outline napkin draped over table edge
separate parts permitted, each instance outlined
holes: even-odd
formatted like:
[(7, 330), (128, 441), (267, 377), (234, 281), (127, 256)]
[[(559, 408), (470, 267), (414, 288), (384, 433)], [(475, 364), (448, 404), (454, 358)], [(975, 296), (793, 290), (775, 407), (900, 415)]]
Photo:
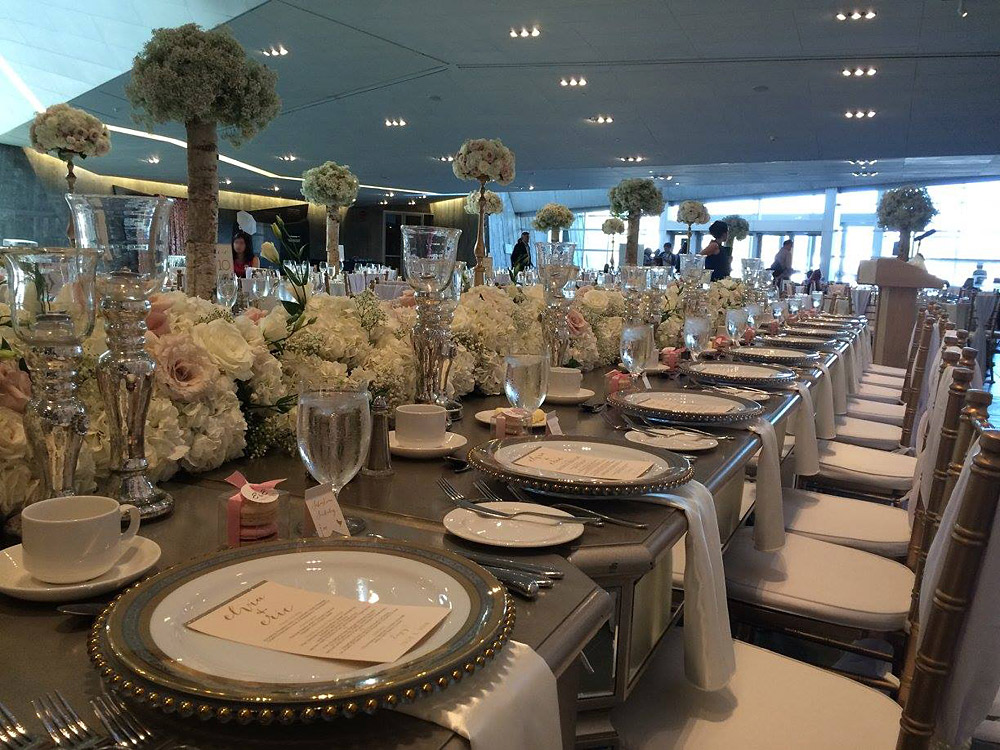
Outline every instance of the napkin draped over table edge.
[(818, 450), (816, 428), (817, 419), (812, 397), (809, 388), (805, 383), (797, 382), (795, 388), (799, 395), (801, 400), (796, 413), (794, 458), (796, 474), (800, 476), (812, 476), (819, 473)]
[(785, 527), (783, 511), (783, 497), (781, 483), (780, 455), (774, 427), (766, 418), (759, 418), (748, 428), (760, 437), (762, 444), (757, 460), (756, 497), (754, 516), (754, 543), (757, 550), (763, 552), (772, 552), (781, 549), (785, 544)]

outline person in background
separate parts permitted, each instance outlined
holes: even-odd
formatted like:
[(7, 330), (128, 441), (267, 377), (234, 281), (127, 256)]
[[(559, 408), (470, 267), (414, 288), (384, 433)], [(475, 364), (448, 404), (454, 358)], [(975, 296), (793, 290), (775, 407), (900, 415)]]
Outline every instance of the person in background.
[(530, 255), (529, 232), (525, 231), (521, 235), (514, 247), (511, 257), (511, 267), (514, 274), (518, 273), (533, 266)]
[(984, 263), (977, 263), (976, 268), (972, 275), (974, 286), (978, 289), (982, 288), (986, 280), (988, 275), (984, 268)]
[(822, 279), (822, 271), (818, 268), (811, 271), (807, 276), (805, 282), (805, 293), (810, 293), (818, 291), (824, 291), (824, 287)]
[(644, 248), (643, 253), (643, 260), (642, 265), (647, 266), (652, 265), (653, 257), (653, 251), (649, 248)]
[(728, 225), (723, 221), (714, 221), (709, 228), (709, 232), (713, 239), (701, 252), (705, 259), (705, 269), (712, 271), (712, 281), (720, 280), (730, 276), (731, 268), (731, 258), (732, 248), (724, 246), (728, 236)]
[(260, 263), (253, 250), (253, 241), (251, 235), (242, 230), (237, 230), (232, 239), (231, 244), (232, 251), (233, 271), (235, 275), (241, 278), (245, 277), (247, 267), (258, 268)]
[(682, 255), (686, 255), (688, 252), (688, 244), (686, 239), (681, 240), (681, 246), (677, 254), (671, 256), (670, 265), (674, 268), (675, 272), (680, 273), (680, 259)]
[(772, 271), (772, 280), (775, 285), (780, 286), (781, 281), (790, 279), (793, 272), (792, 262), (793, 254), (793, 239), (786, 239), (776, 255), (775, 259), (769, 269)]
[(654, 258), (654, 265), (661, 267), (672, 264), (672, 242), (665, 242), (661, 251), (656, 254)]

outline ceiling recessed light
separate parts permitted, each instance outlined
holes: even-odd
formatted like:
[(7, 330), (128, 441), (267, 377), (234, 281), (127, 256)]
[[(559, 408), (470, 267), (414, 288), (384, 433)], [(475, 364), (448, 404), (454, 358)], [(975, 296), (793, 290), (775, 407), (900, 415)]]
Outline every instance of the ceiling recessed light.
[(849, 11), (841, 11), (835, 14), (835, 18), (839, 21), (846, 21), (849, 19), (854, 21), (865, 20), (873, 20), (877, 15), (875, 11), (870, 9), (866, 11), (856, 9)]
[(435, 158), (439, 161), (444, 162), (454, 162), (454, 156), (449, 154), (446, 155), (442, 155)]
[(277, 158), (282, 161), (291, 162), (296, 161), (298, 157), (293, 154), (289, 154), (279, 155)]
[(644, 161), (645, 157), (638, 155), (628, 156), (618, 157), (620, 161), (630, 163), (638, 163)]
[(872, 66), (865, 67), (861, 66), (853, 68), (846, 67), (842, 69), (842, 75), (845, 77), (856, 77), (873, 76), (877, 74), (877, 69)]
[(845, 67), (842, 71), (842, 75), (845, 77), (850, 77), (852, 74), (851, 70)]
[(865, 13), (865, 14), (864, 18), (867, 20), (871, 20), (875, 18), (877, 14), (874, 10), (870, 10)]
[(416, 200), (412, 199), (411, 199), (408, 201), (408, 205), (413, 206), (417, 205), (416, 204)]
[(156, 155), (150, 155), (142, 160), (146, 162), (154, 165), (160, 163), (160, 158)]
[(273, 57), (284, 56), (288, 54), (288, 50), (281, 44), (276, 45), (272, 45), (268, 48), (260, 51), (266, 57)]
[(587, 118), (587, 121), (596, 124), (610, 124), (614, 122), (613, 116), (609, 115), (600, 114)]
[(533, 191), (535, 188), (536, 187), (532, 184), (529, 184), (528, 189), (529, 191)]
[(273, 191), (278, 192), (280, 191), (280, 187), (277, 185), (273, 185), (272, 188)]
[(529, 29), (523, 25), (519, 30), (513, 27), (510, 30), (510, 38), (527, 38), (529, 37), (536, 38), (541, 35), (538, 26), (533, 26)]
[(221, 181), (226, 185), (228, 185), (232, 184), (232, 180), (230, 178), (226, 178)]
[(847, 19), (847, 15), (843, 12), (838, 12), (836, 15), (837, 20), (844, 21), (848, 20)]
[(568, 78), (560, 78), (560, 86), (581, 87), (587, 85), (587, 80), (583, 77), (572, 76)]
[(876, 114), (876, 110), (849, 110), (844, 113), (844, 116), (849, 119), (858, 119), (873, 118)]
[(400, 118), (385, 118), (385, 127), (402, 127), (407, 125), (407, 123), (404, 119)]
[(868, 110), (866, 114), (867, 118), (872, 118), (876, 115), (876, 111), (874, 110)]

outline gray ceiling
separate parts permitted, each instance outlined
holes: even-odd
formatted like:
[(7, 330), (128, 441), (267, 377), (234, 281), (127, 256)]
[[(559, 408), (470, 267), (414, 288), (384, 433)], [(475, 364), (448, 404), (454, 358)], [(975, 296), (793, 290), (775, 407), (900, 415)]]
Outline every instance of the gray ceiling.
[[(291, 177), (327, 159), (350, 164), (364, 183), (447, 193), (467, 190), (435, 156), (453, 152), (466, 137), (501, 137), (517, 154), (518, 178), (510, 189), (606, 189), (625, 175), (671, 174), (680, 185), (662, 181), (671, 199), (972, 177), (1000, 175), (1000, 0), (965, 0), (970, 16), (961, 19), (952, 0), (743, 0), (270, 0), (227, 23), (249, 51), (280, 43), (290, 51), (286, 57), (260, 58), (277, 70), (284, 112), (268, 129), (238, 151), (225, 143), (223, 153)], [(181, 182), (185, 179), (183, 149), (116, 134), (112, 154), (87, 165), (103, 173)], [(132, 127), (122, 74), (73, 101), (113, 124)], [(277, 182), (283, 196), (297, 197), (299, 186), (221, 164), (234, 189), (264, 192)], [(878, 178), (856, 178), (845, 160), (878, 158)], [(836, 21), (835, 12), (856, 7), (878, 11), (873, 21)], [(843, 66), (875, 65), (877, 76), (844, 78)], [(510, 39), (510, 27), (539, 26), (539, 38)], [(877, 109), (877, 117), (860, 121), (845, 119), (845, 109)], [(587, 87), (561, 87), (560, 77), (585, 75)], [(633, 153), (648, 158), (640, 166), (624, 167), (617, 157)], [(612, 113), (613, 125), (590, 125), (587, 116)], [(164, 125), (156, 132), (183, 138), (180, 125)], [(407, 127), (385, 128), (386, 117), (404, 117)], [(288, 165), (275, 157), (290, 151), (300, 159)], [(8, 143), (24, 139), (24, 127), (7, 134)], [(162, 159), (156, 166), (140, 161), (153, 152)]]

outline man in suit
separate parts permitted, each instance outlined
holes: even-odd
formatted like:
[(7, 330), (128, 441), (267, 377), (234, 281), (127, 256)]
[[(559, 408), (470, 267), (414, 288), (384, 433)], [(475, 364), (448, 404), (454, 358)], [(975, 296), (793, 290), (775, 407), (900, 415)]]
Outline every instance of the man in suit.
[(525, 231), (521, 235), (513, 250), (511, 257), (511, 267), (514, 274), (529, 268), (533, 265), (531, 261), (529, 239), (529, 232)]

